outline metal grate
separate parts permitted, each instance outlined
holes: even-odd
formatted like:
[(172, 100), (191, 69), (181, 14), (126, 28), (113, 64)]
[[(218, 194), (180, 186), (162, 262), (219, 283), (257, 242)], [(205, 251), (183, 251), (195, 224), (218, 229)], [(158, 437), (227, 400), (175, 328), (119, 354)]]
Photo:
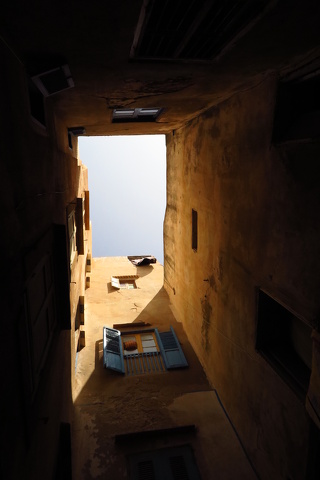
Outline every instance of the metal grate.
[(257, 18), (271, 4), (270, 0), (193, 0), (186, 3), (184, 0), (152, 0), (142, 8), (130, 55), (133, 58), (144, 58), (210, 60), (220, 54), (224, 48), (232, 42), (241, 32), (245, 33)]
[(160, 373), (166, 371), (161, 354), (158, 352), (150, 352), (152, 353), (131, 354), (125, 356), (124, 359), (125, 369), (125, 373), (129, 376), (152, 373)]

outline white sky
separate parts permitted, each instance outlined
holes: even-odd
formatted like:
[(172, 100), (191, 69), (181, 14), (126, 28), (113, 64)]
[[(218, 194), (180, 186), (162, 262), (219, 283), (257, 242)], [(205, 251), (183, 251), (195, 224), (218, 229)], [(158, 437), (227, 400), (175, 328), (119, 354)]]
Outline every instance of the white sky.
[(90, 199), (90, 214), (92, 225), (93, 257), (139, 255), (152, 254), (163, 266), (163, 224), (166, 202), (166, 148), (164, 135), (148, 135), (136, 136), (79, 137), (79, 157), (88, 168)]

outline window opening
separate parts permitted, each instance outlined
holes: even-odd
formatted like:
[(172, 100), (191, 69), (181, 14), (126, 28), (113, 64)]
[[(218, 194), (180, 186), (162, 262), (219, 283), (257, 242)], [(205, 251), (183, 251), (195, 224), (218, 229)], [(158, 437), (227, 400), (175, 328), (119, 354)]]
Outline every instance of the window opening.
[(297, 394), (304, 398), (307, 391), (311, 372), (312, 346), (311, 334), (312, 328), (302, 320), (285, 307), (263, 291), (259, 289), (258, 302), (258, 314), (257, 339), (256, 346), (258, 350), (283, 379), (288, 383)]
[(131, 275), (123, 276), (125, 275), (119, 276), (121, 275), (117, 276), (112, 276), (111, 279), (111, 284), (114, 288), (121, 289), (135, 289), (137, 288), (136, 281), (139, 277), (138, 275)]
[(273, 139), (275, 143), (280, 143), (293, 141), (312, 140), (320, 137), (320, 100), (319, 96), (320, 82), (320, 71), (318, 65), (318, 70), (294, 79), (285, 79), (280, 82), (278, 89), (274, 123)]
[(151, 353), (158, 352), (159, 350), (154, 332), (147, 333), (143, 333), (132, 335), (121, 335), (123, 347), (124, 356), (133, 354), (144, 353)]
[(74, 84), (69, 67), (67, 64), (42, 72), (37, 75), (31, 76), (34, 83), (44, 96), (48, 96), (70, 88), (74, 87)]
[(198, 245), (198, 216), (197, 211), (196, 211), (192, 209), (192, 249), (195, 251), (197, 251)]
[(46, 119), (44, 102), (44, 98), (42, 93), (38, 90), (30, 78), (28, 81), (29, 100), (30, 106), (30, 111), (32, 119), (40, 126), (43, 128), (46, 128)]
[(160, 332), (156, 329), (152, 329), (141, 331), (133, 331), (122, 334), (119, 330), (103, 327), (103, 334), (104, 364), (105, 368), (113, 370), (130, 375), (153, 373), (157, 373), (172, 369), (188, 367), (188, 364), (173, 328), (166, 332)]

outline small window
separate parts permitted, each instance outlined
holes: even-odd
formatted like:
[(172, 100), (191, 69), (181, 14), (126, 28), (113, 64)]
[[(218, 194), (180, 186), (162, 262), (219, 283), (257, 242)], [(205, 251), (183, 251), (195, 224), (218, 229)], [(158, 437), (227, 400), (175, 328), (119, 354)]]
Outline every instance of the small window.
[(111, 284), (114, 288), (121, 289), (135, 289), (137, 288), (136, 283), (136, 279), (140, 278), (139, 277), (138, 275), (133, 275), (123, 276), (117, 275), (119, 276), (112, 276), (111, 279)]
[(90, 230), (90, 197), (89, 193), (91, 193), (87, 190), (83, 193), (85, 193), (85, 230)]
[(197, 251), (198, 245), (198, 216), (197, 211), (196, 211), (192, 209), (192, 249), (195, 251)]
[(35, 123), (41, 127), (46, 129), (46, 117), (45, 112), (44, 99), (43, 95), (36, 87), (33, 82), (29, 78), (28, 85), (29, 96), (30, 110), (31, 116)]
[(42, 72), (37, 75), (31, 76), (34, 83), (44, 96), (49, 96), (57, 93), (64, 90), (74, 87), (74, 83), (70, 71), (69, 66), (67, 64), (60, 66), (56, 67), (44, 72)]
[(189, 445), (183, 445), (181, 446), (173, 447), (135, 454), (129, 456), (129, 480), (141, 480), (145, 479), (156, 480), (200, 480), (200, 476), (193, 452)]
[(275, 143), (280, 143), (296, 141), (305, 141), (320, 138), (320, 98), (319, 94), (320, 84), (320, 70), (318, 70), (293, 79), (284, 79), (279, 85), (275, 112), (273, 138)]
[(135, 122), (152, 122), (156, 120), (160, 114), (163, 108), (136, 108), (134, 109), (113, 109), (112, 123)]
[(312, 342), (311, 338), (312, 328), (286, 308), (261, 290), (259, 290), (258, 305), (257, 341), (256, 346), (258, 350), (283, 379), (299, 394), (304, 397), (307, 391), (311, 372), (312, 350)]

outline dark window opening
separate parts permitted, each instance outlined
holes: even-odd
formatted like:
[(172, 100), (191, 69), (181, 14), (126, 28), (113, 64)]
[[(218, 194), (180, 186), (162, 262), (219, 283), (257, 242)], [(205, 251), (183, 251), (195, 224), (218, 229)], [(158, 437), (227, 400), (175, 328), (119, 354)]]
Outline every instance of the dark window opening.
[(195, 251), (197, 251), (198, 245), (198, 216), (197, 211), (196, 211), (192, 209), (192, 249)]
[(29, 94), (30, 108), (30, 112), (32, 117), (35, 121), (38, 124), (42, 127), (46, 128), (46, 122), (44, 102), (44, 98), (42, 94), (36, 87), (30, 79), (28, 85)]
[(156, 121), (162, 110), (161, 108), (148, 108), (120, 109), (113, 109), (112, 123), (139, 122), (152, 122)]
[(44, 96), (48, 96), (70, 88), (74, 87), (74, 83), (70, 71), (69, 66), (66, 64), (41, 73), (37, 75), (31, 76), (34, 83)]
[(312, 346), (311, 334), (312, 330), (308, 325), (286, 308), (264, 292), (259, 289), (258, 304), (258, 313), (257, 336), (256, 348), (277, 372), (291, 387), (297, 394), (304, 398), (307, 391), (311, 372)]
[(130, 480), (156, 479), (159, 480), (200, 480), (200, 475), (192, 449), (190, 445), (183, 445), (174, 447), (161, 449), (130, 455), (128, 459), (129, 469), (129, 476)]
[(318, 71), (300, 78), (289, 81), (282, 81), (279, 86), (278, 91), (274, 122), (273, 141), (277, 143), (292, 141), (310, 140), (315, 139), (320, 137), (320, 97), (319, 93), (320, 85), (320, 72)]

